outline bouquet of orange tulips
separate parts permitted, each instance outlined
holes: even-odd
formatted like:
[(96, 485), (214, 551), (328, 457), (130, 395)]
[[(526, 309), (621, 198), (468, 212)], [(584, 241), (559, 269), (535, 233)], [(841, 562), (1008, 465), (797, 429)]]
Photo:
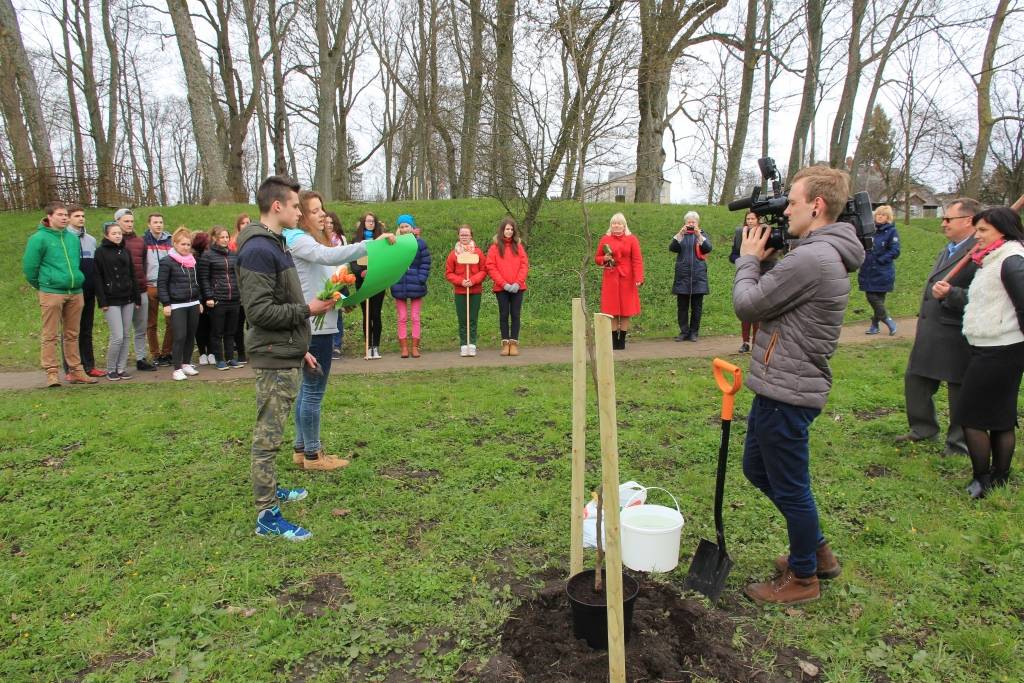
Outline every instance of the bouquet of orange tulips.
[[(317, 299), (327, 301), (333, 299), (336, 303), (345, 298), (341, 290), (348, 285), (354, 285), (356, 281), (355, 275), (350, 272), (347, 265), (340, 265), (325, 283), (323, 289), (317, 296)], [(325, 313), (314, 317), (314, 330), (320, 331), (324, 324)]]

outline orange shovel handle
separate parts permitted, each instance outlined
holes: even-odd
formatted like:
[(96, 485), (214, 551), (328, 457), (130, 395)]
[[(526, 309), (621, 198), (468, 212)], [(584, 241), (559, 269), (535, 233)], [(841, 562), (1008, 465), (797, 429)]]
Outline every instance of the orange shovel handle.
[[(739, 391), (742, 385), (742, 369), (720, 358), (715, 358), (712, 363), (714, 376), (719, 388), (723, 395), (721, 416), (722, 420), (732, 421), (735, 394)], [(732, 378), (726, 378), (727, 373)]]

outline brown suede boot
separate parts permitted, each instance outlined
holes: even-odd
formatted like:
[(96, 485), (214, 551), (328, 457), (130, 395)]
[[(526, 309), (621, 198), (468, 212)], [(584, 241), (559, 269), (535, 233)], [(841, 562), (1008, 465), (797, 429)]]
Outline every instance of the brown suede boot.
[(61, 387), (61, 382), (59, 374), (56, 370), (52, 371), (47, 371), (47, 387)]
[(69, 380), (71, 384), (96, 384), (97, 380), (87, 375), (80, 367), (78, 370), (74, 371), (69, 374)]
[(346, 467), (350, 464), (348, 460), (329, 455), (322, 449), (321, 449), (316, 460), (304, 460), (304, 470), (319, 470), (328, 471)]
[(501, 347), (500, 356), (510, 356), (510, 341), (506, 339), (501, 341)]
[(518, 341), (513, 339), (509, 341), (509, 356), (518, 356), (519, 354)]
[(412, 342), (411, 355), (414, 358), (419, 358), (421, 354), (420, 353), (420, 338), (413, 338)]
[(305, 456), (304, 451), (300, 450), (293, 450), (293, 463), (300, 468), (304, 467)]
[(407, 339), (399, 339), (400, 349), (400, 354), (401, 358), (409, 358), (409, 345)]
[(745, 594), (758, 604), (772, 604), (795, 605), (813, 601), (820, 597), (819, 579), (815, 576), (807, 578), (796, 577), (788, 567), (785, 572), (768, 582), (761, 582), (749, 584), (745, 589)]
[[(842, 571), (840, 564), (827, 543), (818, 546), (816, 553), (817, 565), (817, 577), (820, 579), (833, 579), (839, 577)], [(788, 556), (783, 555), (776, 558), (774, 564), (777, 571), (781, 574), (788, 570)]]

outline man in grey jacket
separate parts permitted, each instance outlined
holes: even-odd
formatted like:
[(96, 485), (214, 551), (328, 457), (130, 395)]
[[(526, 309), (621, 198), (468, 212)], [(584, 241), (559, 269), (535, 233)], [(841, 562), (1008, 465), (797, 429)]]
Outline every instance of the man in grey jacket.
[(773, 252), (766, 248), (768, 232), (760, 227), (744, 229), (733, 289), (734, 310), (741, 321), (761, 322), (755, 341), (746, 385), (756, 394), (748, 418), (743, 464), (745, 476), (771, 500), (787, 520), (790, 554), (775, 560), (779, 575), (771, 581), (747, 585), (746, 594), (759, 603), (797, 604), (819, 598), (818, 578), (834, 578), (841, 570), (821, 531), (809, 473), (808, 428), (826, 403), (832, 379), (828, 361), (836, 348), (850, 291), (849, 274), (860, 266), (866, 255), (852, 225), (835, 222), (849, 196), (849, 177), (844, 171), (816, 165), (799, 171), (793, 179), (786, 211), (790, 235), (800, 241), (771, 271), (761, 274), (760, 263)]

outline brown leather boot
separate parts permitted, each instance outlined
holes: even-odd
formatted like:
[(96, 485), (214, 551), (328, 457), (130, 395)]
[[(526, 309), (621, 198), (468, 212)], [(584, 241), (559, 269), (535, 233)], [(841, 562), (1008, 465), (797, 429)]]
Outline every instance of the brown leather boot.
[(69, 380), (71, 384), (96, 384), (97, 380), (88, 375), (80, 368), (77, 370), (69, 373)]
[(509, 356), (519, 356), (518, 342), (517, 340), (509, 340)]
[(501, 341), (501, 347), (500, 356), (510, 356), (510, 341), (506, 339)]
[(413, 338), (412, 341), (411, 356), (414, 358), (419, 358), (421, 354), (420, 353), (420, 338)]
[(401, 358), (409, 358), (409, 345), (407, 339), (399, 339), (400, 349), (400, 354)]
[(329, 455), (322, 449), (321, 449), (316, 460), (304, 460), (304, 470), (320, 470), (327, 471), (346, 467), (350, 464), (348, 460)]
[(304, 451), (300, 450), (293, 450), (293, 463), (300, 468), (304, 467), (305, 456)]
[(797, 578), (789, 568), (784, 572), (768, 582), (761, 582), (749, 584), (745, 589), (745, 594), (759, 604), (772, 604), (795, 605), (813, 601), (820, 597), (819, 579), (815, 576), (807, 578)]
[[(816, 553), (817, 567), (817, 577), (820, 579), (833, 579), (839, 577), (842, 571), (840, 564), (827, 543), (818, 546)], [(776, 569), (780, 574), (785, 572), (789, 568), (788, 561), (788, 556), (783, 555), (776, 558), (774, 564)]]

